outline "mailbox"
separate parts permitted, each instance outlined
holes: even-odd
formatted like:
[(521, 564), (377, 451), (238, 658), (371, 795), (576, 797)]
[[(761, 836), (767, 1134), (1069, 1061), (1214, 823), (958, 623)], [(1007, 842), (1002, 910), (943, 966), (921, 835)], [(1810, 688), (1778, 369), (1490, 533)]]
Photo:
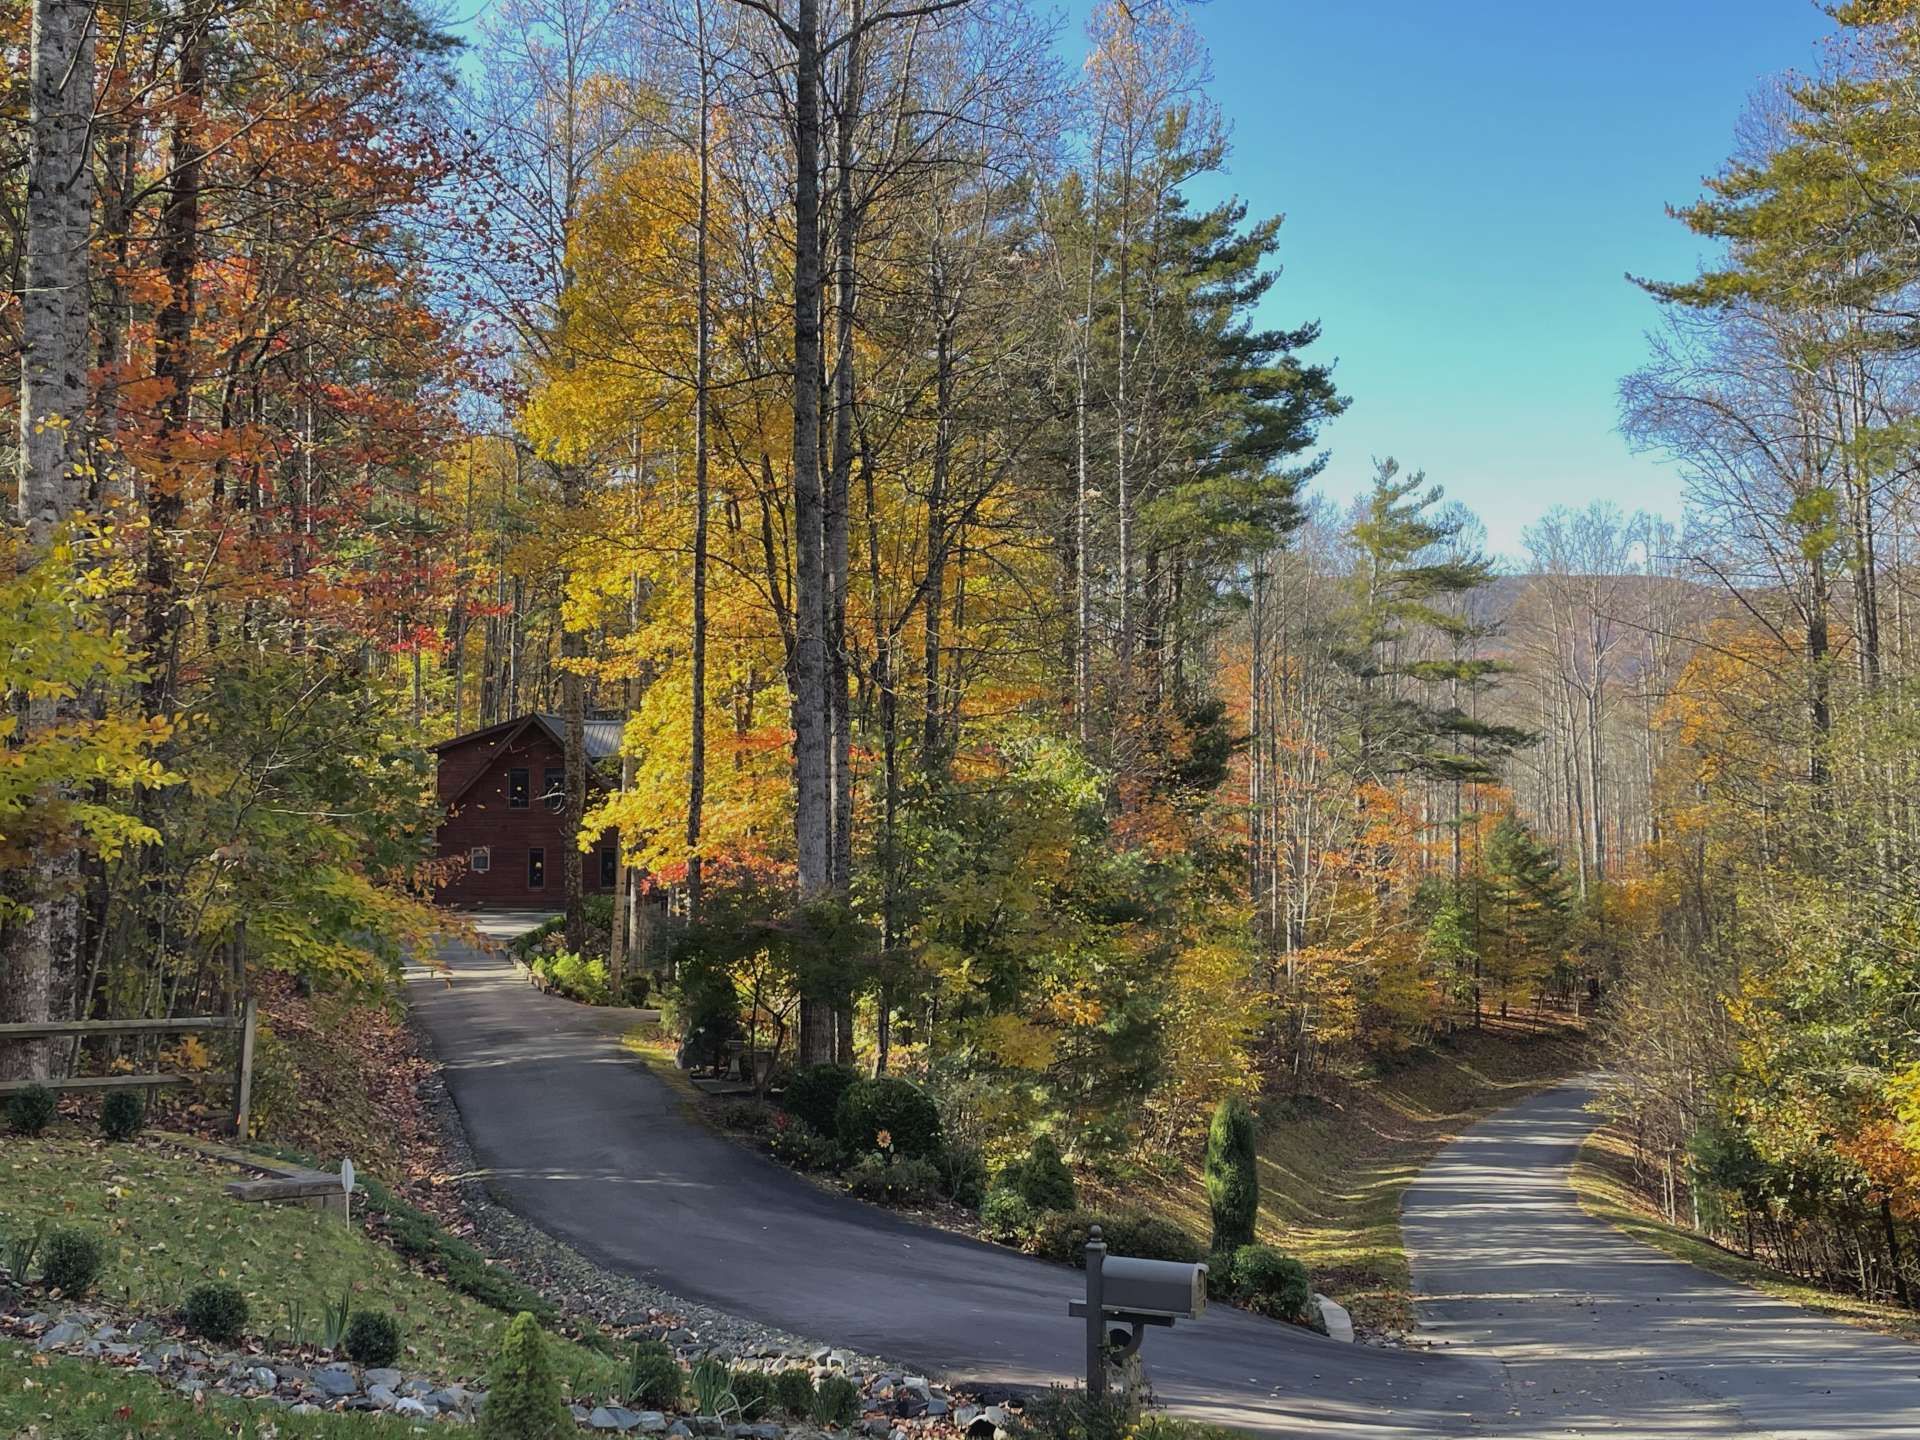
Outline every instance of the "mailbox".
[(1173, 1319), (1197, 1319), (1206, 1309), (1207, 1265), (1108, 1255), (1102, 1267), (1103, 1309), (1119, 1318), (1134, 1316)]
[[(1098, 1396), (1106, 1392), (1106, 1369), (1109, 1359), (1125, 1359), (1139, 1353), (1146, 1326), (1172, 1327), (1177, 1320), (1199, 1318), (1206, 1306), (1207, 1265), (1107, 1255), (1100, 1226), (1092, 1226), (1085, 1249), (1086, 1300), (1069, 1304), (1069, 1314), (1085, 1318), (1088, 1394)], [(1110, 1322), (1126, 1327), (1109, 1333)]]

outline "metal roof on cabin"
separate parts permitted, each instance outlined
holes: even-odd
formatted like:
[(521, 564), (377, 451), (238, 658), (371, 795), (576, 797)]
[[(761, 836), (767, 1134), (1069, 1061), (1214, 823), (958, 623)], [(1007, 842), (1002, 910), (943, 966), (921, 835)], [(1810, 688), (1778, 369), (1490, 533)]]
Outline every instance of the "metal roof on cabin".
[[(587, 719), (584, 725), (585, 746), (589, 760), (600, 760), (615, 757), (619, 754), (622, 735), (623, 721), (611, 719)], [(565, 717), (556, 713), (541, 713), (539, 719), (557, 737), (565, 737)]]

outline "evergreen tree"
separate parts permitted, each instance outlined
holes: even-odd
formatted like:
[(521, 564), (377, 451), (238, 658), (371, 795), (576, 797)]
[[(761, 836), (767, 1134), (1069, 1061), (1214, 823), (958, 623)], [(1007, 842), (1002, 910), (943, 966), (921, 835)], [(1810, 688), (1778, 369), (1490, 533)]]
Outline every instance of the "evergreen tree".
[(1254, 1242), (1259, 1203), (1258, 1161), (1255, 1118), (1239, 1096), (1229, 1096), (1218, 1102), (1208, 1131), (1204, 1176), (1212, 1222), (1212, 1253), (1229, 1255)]
[(482, 1440), (560, 1440), (576, 1429), (562, 1399), (559, 1383), (550, 1361), (542, 1332), (531, 1313), (521, 1311), (510, 1323), (488, 1380), (487, 1399), (481, 1413), (478, 1432)]
[[(1348, 535), (1357, 552), (1352, 581), (1351, 636), (1337, 658), (1353, 679), (1349, 724), (1352, 767), (1359, 779), (1385, 783), (1405, 776), (1470, 782), (1494, 780), (1500, 760), (1532, 739), (1525, 730), (1478, 719), (1462, 700), (1498, 672), (1497, 662), (1473, 656), (1453, 642), (1469, 638), (1477, 628), (1462, 606), (1449, 604), (1488, 583), (1493, 565), (1478, 553), (1449, 553), (1448, 547), (1466, 525), (1463, 517), (1438, 510), (1445, 493), (1418, 471), (1404, 475), (1396, 459), (1377, 463), (1372, 491)], [(1423, 630), (1449, 642), (1446, 656), (1427, 655), (1417, 643)]]
[(1480, 1007), (1480, 953), (1471, 909), (1462, 892), (1462, 887), (1450, 886), (1427, 926), (1424, 944), (1427, 963), (1448, 1000), (1459, 1007), (1471, 1003), (1477, 1020)]
[(1506, 1016), (1511, 997), (1535, 984), (1563, 957), (1571, 915), (1570, 883), (1554, 850), (1536, 837), (1520, 818), (1510, 814), (1498, 823), (1488, 841), (1484, 863), (1488, 894), (1486, 967), (1500, 992), (1501, 1015)]

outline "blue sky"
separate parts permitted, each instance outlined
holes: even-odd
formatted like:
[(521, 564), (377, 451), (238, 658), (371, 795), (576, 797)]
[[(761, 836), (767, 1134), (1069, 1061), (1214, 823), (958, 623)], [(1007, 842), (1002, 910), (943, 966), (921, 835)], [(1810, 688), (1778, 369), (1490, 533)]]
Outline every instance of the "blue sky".
[[(1690, 200), (1727, 155), (1747, 97), (1762, 76), (1815, 64), (1817, 42), (1832, 26), (1810, 0), (1612, 0), (1563, 3), (1511, 0), (1214, 0), (1191, 11), (1212, 50), (1218, 103), (1233, 125), (1234, 155), (1226, 182), (1260, 213), (1286, 212), (1280, 255), (1286, 274), (1266, 300), (1277, 323), (1318, 316), (1352, 409), (1326, 432), (1334, 458), (1319, 488), (1341, 499), (1364, 487), (1377, 454), (1420, 468), (1484, 518), (1493, 550), (1516, 551), (1523, 527), (1553, 505), (1608, 497), (1622, 506), (1679, 513), (1676, 477), (1652, 459), (1632, 455), (1616, 431), (1616, 381), (1640, 363), (1657, 308), (1622, 275), (1687, 276), (1703, 252), (1663, 206)], [(1062, 46), (1080, 56), (1086, 0), (1075, 0)]]

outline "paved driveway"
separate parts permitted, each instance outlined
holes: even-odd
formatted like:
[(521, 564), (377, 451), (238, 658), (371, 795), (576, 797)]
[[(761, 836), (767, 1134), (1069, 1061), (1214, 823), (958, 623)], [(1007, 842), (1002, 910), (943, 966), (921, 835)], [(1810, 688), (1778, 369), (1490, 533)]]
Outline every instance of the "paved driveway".
[[(446, 950), (447, 979), (416, 975), (411, 1000), (434, 1043), (477, 1155), (503, 1202), (602, 1264), (761, 1322), (912, 1363), (953, 1378), (1031, 1383), (1070, 1379), (1080, 1358), (1080, 1330), (1064, 1311), (1081, 1284), (1079, 1273), (920, 1226), (821, 1190), (685, 1118), (675, 1093), (619, 1047), (631, 1013), (583, 1007), (532, 991), (504, 960), (454, 945)], [(1486, 1360), (1344, 1345), (1221, 1307), (1196, 1322), (1149, 1334), (1144, 1354), (1160, 1399), (1184, 1412), (1279, 1436), (1472, 1434), (1475, 1419), (1499, 1415), (1504, 1402), (1497, 1367)]]
[(1594, 1120), (1584, 1109), (1590, 1090), (1576, 1084), (1536, 1096), (1475, 1127), (1435, 1158), (1406, 1196), (1403, 1215), (1425, 1335), (1505, 1362), (1513, 1394), (1512, 1432), (1529, 1436), (1618, 1434), (1641, 1440), (1712, 1436), (1769, 1437), (1780, 1440), (1909, 1440), (1920, 1436), (1920, 1347), (1821, 1319), (1648, 1249), (1581, 1211), (1566, 1186), (1565, 1171)]

